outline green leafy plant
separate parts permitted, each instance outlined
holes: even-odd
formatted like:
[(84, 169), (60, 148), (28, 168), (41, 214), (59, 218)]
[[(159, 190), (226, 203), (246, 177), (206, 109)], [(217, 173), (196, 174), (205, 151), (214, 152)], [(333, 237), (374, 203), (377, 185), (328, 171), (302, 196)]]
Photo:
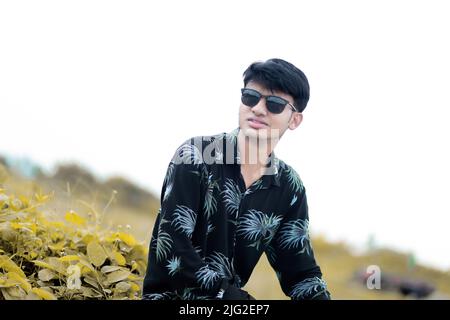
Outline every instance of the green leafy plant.
[(85, 217), (73, 211), (69, 210), (61, 221), (53, 221), (41, 210), (41, 206), (52, 198), (52, 194), (37, 193), (32, 197), (18, 196), (7, 194), (5, 189), (0, 189), (0, 299), (140, 299), (142, 291), (142, 281), (146, 270), (148, 250), (145, 244), (139, 242), (128, 232), (103, 228), (98, 222), (100, 216), (94, 209)]

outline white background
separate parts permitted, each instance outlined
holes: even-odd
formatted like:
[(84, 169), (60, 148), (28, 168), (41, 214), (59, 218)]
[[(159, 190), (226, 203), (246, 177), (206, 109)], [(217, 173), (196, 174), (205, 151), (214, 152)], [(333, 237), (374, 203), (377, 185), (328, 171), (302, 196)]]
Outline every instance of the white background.
[(416, 254), (418, 262), (450, 269), (449, 139), (450, 75), (449, 19), (446, 1), (231, 1), (219, 3), (210, 1), (59, 1), (0, 1), (0, 154), (29, 157), (50, 170), (57, 161), (77, 161), (102, 177), (118, 174), (126, 176), (159, 195), (167, 165), (176, 148), (189, 137), (230, 131), (237, 126), (239, 99), (243, 71), (253, 61), (279, 57), (294, 63), (307, 74), (311, 87), (311, 96), (301, 127), (285, 135), (276, 150), (277, 156), (297, 169), (307, 189), (312, 231), (323, 234), (332, 240), (344, 240), (352, 244), (364, 244), (371, 233), (380, 245), (385, 245)]

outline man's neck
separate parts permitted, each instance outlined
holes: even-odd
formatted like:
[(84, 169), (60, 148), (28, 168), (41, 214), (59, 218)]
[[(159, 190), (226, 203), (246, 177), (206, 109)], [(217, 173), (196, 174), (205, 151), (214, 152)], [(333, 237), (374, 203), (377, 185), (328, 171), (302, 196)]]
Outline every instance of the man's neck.
[(270, 155), (275, 148), (277, 141), (271, 140), (273, 139), (256, 138), (245, 136), (244, 132), (241, 129), (238, 134), (237, 141), (240, 156), (241, 166), (247, 170), (253, 171), (262, 170), (266, 167)]

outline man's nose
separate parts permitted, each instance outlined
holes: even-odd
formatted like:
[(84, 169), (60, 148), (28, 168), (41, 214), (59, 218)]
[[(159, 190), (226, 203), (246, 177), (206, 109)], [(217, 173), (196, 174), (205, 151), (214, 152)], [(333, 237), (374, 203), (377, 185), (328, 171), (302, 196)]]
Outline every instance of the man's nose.
[(266, 115), (267, 114), (266, 99), (262, 98), (261, 98), (257, 105), (256, 104), (253, 108), (252, 106), (252, 111), (256, 114)]

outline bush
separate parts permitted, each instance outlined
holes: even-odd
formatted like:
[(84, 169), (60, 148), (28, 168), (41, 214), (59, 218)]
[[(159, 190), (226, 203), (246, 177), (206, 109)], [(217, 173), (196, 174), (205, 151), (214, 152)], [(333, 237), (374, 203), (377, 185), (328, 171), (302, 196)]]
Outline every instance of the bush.
[(142, 243), (138, 243), (130, 233), (119, 230), (109, 230), (100, 227), (98, 214), (93, 210), (85, 217), (73, 211), (67, 211), (64, 221), (53, 221), (39, 209), (50, 199), (51, 195), (35, 194), (31, 199), (23, 196), (8, 195), (5, 190), (0, 188), (0, 299), (140, 299), (142, 290), (142, 282), (146, 269), (148, 250)]

